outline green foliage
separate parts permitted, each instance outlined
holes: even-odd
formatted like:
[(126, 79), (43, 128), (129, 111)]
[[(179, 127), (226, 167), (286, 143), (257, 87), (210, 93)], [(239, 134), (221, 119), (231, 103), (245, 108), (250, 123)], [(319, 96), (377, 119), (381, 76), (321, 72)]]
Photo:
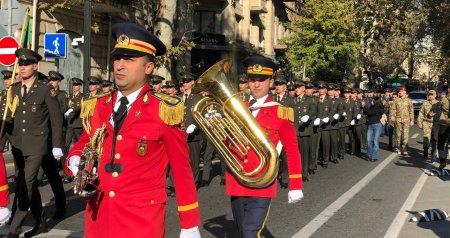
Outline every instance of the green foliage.
[(307, 2), (302, 7), (298, 20), (294, 22), (284, 24), (293, 34), (284, 40), (289, 46), (285, 55), (286, 61), (290, 63), (292, 67), (301, 68), (306, 64), (307, 75), (314, 80), (322, 80), (330, 82), (339, 82), (348, 77), (347, 72), (351, 72), (357, 64), (358, 60), (359, 45), (358, 32), (356, 27), (355, 14), (353, 6), (353, 1), (345, 0), (312, 0)]

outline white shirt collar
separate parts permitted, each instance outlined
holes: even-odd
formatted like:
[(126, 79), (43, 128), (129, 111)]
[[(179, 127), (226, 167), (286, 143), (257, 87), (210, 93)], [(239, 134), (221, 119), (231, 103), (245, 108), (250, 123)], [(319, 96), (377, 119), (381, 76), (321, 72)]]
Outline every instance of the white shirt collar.
[[(130, 94), (126, 97), (129, 103), (128, 106), (129, 104), (128, 110), (132, 104), (136, 101), (139, 94), (143, 87), (140, 88), (134, 92)], [(116, 101), (115, 99), (114, 111), (117, 111), (120, 105), (119, 99), (123, 97), (123, 94), (119, 91), (118, 90)]]
[[(258, 105), (260, 106), (264, 104), (266, 100), (269, 95), (267, 95), (261, 98), (257, 99), (256, 100)], [(249, 101), (254, 99), (254, 97), (250, 95)]]

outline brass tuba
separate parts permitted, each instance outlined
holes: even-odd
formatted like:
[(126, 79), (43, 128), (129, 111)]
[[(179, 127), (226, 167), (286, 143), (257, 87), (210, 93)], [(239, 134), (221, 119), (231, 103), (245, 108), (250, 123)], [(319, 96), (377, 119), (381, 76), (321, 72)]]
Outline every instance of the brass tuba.
[[(274, 146), (259, 124), (242, 101), (235, 89), (232, 87), (228, 79), (229, 69), (232, 63), (231, 59), (226, 59), (215, 64), (206, 71), (197, 79), (193, 89), (195, 93), (205, 91), (210, 95), (202, 99), (195, 105), (192, 111), (193, 117), (217, 150), (223, 157), (228, 168), (238, 181), (245, 186), (255, 188), (261, 188), (270, 185), (276, 178), (278, 171), (278, 154)], [(247, 159), (247, 154), (252, 149), (260, 160), (259, 164), (253, 171), (245, 171), (241, 163), (245, 163)], [(217, 114), (205, 116), (212, 107), (217, 107), (222, 114)], [(229, 150), (231, 145), (234, 150)]]

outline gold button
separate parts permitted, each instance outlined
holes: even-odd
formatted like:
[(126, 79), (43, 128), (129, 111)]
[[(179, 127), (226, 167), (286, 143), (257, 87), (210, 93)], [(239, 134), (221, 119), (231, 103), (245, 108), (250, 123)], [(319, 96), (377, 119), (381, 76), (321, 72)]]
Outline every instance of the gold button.
[(120, 159), (120, 154), (118, 153), (117, 154), (116, 153), (114, 157), (116, 158), (114, 159)]
[(27, 120), (23, 120), (23, 123), (27, 122), (25, 121)]
[(25, 101), (24, 103), (23, 101), (23, 105), (26, 105)]
[(113, 172), (112, 175), (114, 178), (118, 177), (118, 172)]
[(111, 198), (115, 196), (115, 192), (114, 191), (110, 191), (109, 193), (109, 197), (111, 197)]
[(122, 140), (122, 136), (121, 135), (117, 135), (117, 139), (118, 141)]
[(23, 132), (27, 131), (25, 130), (27, 129), (22, 129)]
[(23, 114), (26, 114), (26, 111), (23, 111)]
[(150, 203), (153, 204), (155, 203), (154, 200), (151, 200)]

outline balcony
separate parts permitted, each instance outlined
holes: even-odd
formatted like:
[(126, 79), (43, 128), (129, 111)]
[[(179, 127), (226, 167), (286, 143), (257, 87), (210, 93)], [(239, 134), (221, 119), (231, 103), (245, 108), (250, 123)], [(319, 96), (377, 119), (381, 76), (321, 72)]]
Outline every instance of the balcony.
[(267, 13), (267, 9), (266, 7), (267, 1), (265, 0), (250, 0), (250, 9), (252, 13), (256, 13), (258, 14), (263, 13)]

